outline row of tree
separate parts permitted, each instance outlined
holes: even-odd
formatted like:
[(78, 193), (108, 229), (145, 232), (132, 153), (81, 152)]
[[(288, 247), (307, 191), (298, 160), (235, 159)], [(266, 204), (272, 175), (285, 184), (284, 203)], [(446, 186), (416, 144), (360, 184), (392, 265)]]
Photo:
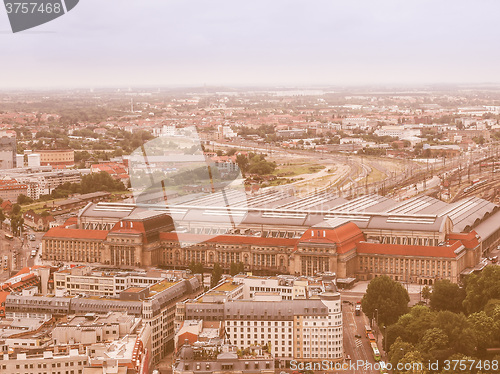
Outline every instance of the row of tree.
[[(370, 318), (378, 319), (379, 324), (386, 327), (383, 345), (388, 349), (390, 363), (395, 367), (397, 363), (418, 362), (439, 362), (442, 369), (446, 360), (481, 360), (500, 360), (500, 356), (493, 356), (488, 353), (488, 348), (500, 348), (500, 266), (488, 266), (480, 274), (467, 276), (461, 285), (455, 284), (447, 280), (437, 280), (432, 288), (424, 287), (421, 295), (430, 301), (430, 307), (419, 305), (408, 308), (409, 294), (402, 285), (386, 276), (378, 277), (371, 281), (362, 300), (362, 311)], [(456, 373), (449, 370), (435, 370), (427, 367), (417, 373)], [(470, 368), (470, 373), (482, 373), (490, 371), (481, 367)], [(395, 374), (407, 372), (395, 370)]]
[[(221, 279), (223, 274), (223, 270), (219, 263), (215, 263), (213, 268), (211, 272), (211, 288), (215, 287)], [(189, 268), (193, 274), (204, 274), (207, 270), (202, 263), (195, 263), (194, 261), (190, 264)], [(230, 274), (233, 276), (240, 273), (244, 273), (244, 265), (241, 261), (237, 263), (230, 263)]]
[(40, 200), (48, 200), (67, 197), (71, 194), (79, 193), (83, 194), (101, 191), (125, 191), (126, 188), (122, 182), (115, 179), (105, 172), (101, 172), (99, 173), (93, 173), (83, 176), (80, 183), (71, 183), (67, 182), (57, 187), (48, 195), (41, 196)]

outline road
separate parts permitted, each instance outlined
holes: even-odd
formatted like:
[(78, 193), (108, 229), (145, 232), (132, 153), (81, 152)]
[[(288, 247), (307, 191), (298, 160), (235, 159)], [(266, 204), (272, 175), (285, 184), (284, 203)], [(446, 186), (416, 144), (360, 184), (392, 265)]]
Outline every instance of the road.
[[(37, 247), (39, 248), (44, 232), (36, 232), (29, 228), (22, 236), (22, 239), (18, 238), (11, 240), (6, 239), (5, 234), (9, 234), (11, 233), (5, 230), (0, 230), (0, 257), (2, 264), (0, 267), (0, 281), (4, 281), (10, 277), (13, 271), (22, 269), (23, 267), (37, 265), (41, 264), (40, 259), (41, 250), (38, 250), (35, 258), (31, 257), (31, 251)], [(4, 256), (8, 256), (8, 269), (5, 270), (3, 264), (4, 260)], [(34, 234), (36, 239), (33, 241), (29, 240), (29, 235)], [(24, 236), (28, 233), (28, 237)]]
[[(342, 296), (342, 307), (344, 330), (344, 345), (345, 355), (350, 357), (352, 363), (362, 362), (374, 365), (376, 362), (373, 357), (370, 343), (365, 334), (365, 326), (370, 324), (369, 323), (368, 319), (362, 312), (360, 316), (355, 316), (355, 302), (349, 303), (344, 302), (345, 299)], [(345, 373), (380, 374), (380, 370), (374, 370), (373, 366), (371, 367), (357, 367), (358, 370), (346, 370)], [(382, 354), (382, 350), (379, 343), (379, 349)], [(360, 336), (357, 339), (356, 335)]]

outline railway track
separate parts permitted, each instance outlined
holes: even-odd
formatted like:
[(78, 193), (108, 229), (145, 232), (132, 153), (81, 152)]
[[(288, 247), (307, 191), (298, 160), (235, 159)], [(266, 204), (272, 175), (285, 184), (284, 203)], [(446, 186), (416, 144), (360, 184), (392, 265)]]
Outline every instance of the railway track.
[(495, 179), (491, 180), (486, 180), (486, 182), (474, 188), (474, 185), (470, 186), (466, 185), (460, 188), (459, 192), (454, 196), (451, 202), (455, 202), (461, 199), (473, 196), (479, 197), (492, 202), (495, 202), (496, 199), (500, 190), (500, 179)]

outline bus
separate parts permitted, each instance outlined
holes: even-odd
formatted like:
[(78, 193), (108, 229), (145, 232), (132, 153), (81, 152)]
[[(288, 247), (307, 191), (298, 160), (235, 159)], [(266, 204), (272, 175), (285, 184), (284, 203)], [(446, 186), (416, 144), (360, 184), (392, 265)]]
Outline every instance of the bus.
[(375, 361), (380, 361), (381, 357), (381, 356), (376, 343), (371, 343), (371, 346), (373, 354)]
[(9, 240), (13, 240), (14, 236), (13, 238), (13, 235), (5, 233), (5, 238)]
[(366, 325), (365, 328), (365, 334), (368, 339), (368, 335), (371, 334), (372, 334), (372, 330), (370, 326), (368, 325)]
[(355, 310), (355, 315), (358, 316), (360, 315), (361, 311), (361, 307), (358, 303), (358, 305), (356, 305)]
[(369, 333), (367, 336), (367, 337), (371, 343), (376, 342), (376, 341), (375, 337), (373, 333)]

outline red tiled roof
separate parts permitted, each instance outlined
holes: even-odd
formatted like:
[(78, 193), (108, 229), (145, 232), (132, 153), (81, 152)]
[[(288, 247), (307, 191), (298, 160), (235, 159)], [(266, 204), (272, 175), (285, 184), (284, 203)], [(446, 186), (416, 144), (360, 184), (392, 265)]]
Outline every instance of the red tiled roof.
[(105, 240), (108, 234), (108, 231), (102, 230), (94, 230), (74, 229), (70, 229), (59, 226), (60, 227), (55, 227), (48, 230), (42, 238), (57, 238), (80, 239), (101, 240)]
[(41, 268), (45, 268), (48, 266), (40, 265), (35, 265), (31, 267), (25, 267), (18, 271), (14, 276), (18, 276), (24, 274), (29, 274), (32, 270)]
[(451, 233), (447, 235), (447, 239), (451, 242), (457, 241), (461, 241), (464, 246), (468, 249), (472, 249), (476, 248), (480, 244), (477, 233), (474, 231), (472, 231), (468, 233)]
[(316, 228), (312, 228), (306, 231), (301, 238), (300, 243), (336, 244), (337, 248), (337, 253), (345, 253), (355, 248), (356, 244), (364, 240), (364, 236), (362, 232), (356, 224), (352, 222), (349, 222), (334, 229)]
[(69, 217), (64, 223), (63, 225), (60, 225), (65, 227), (70, 226), (76, 224), (77, 224), (78, 220), (78, 218), (76, 217)]
[(425, 257), (436, 257), (455, 258), (456, 254), (453, 252), (462, 245), (458, 240), (449, 246), (422, 246), (410, 245), (388, 244), (361, 242), (357, 244), (357, 254), (369, 254), (392, 255), (402, 256)]
[[(205, 242), (229, 244), (244, 244), (268, 246), (294, 246), (298, 241), (298, 239), (278, 238), (267, 238), (246, 236), (234, 235), (219, 235), (214, 237), (209, 235), (189, 234), (180, 234), (181, 239), (186, 242), (192, 242), (196, 243)], [(178, 234), (173, 232), (164, 232), (160, 234), (160, 240), (169, 240), (178, 241)]]

